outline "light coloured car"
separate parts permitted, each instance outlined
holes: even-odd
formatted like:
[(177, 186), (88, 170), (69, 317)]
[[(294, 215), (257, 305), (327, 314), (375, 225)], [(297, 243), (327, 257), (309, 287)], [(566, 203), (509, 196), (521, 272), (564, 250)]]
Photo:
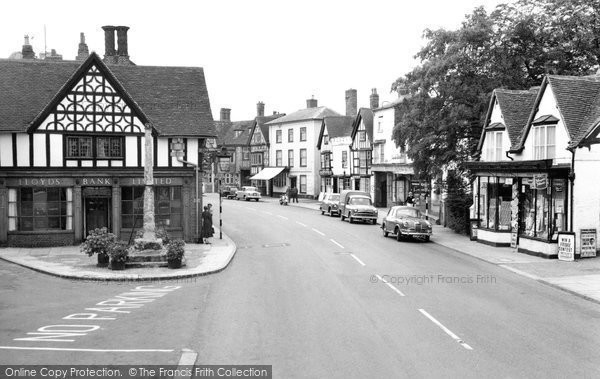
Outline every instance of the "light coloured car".
[(359, 220), (375, 224), (377, 223), (378, 213), (377, 209), (373, 206), (372, 201), (368, 193), (360, 191), (345, 190), (340, 193), (339, 209), (341, 221), (344, 221), (347, 217), (350, 223)]
[(319, 209), (320, 209), (322, 216), (326, 211), (331, 217), (340, 215), (339, 206), (340, 194), (336, 193), (325, 193)]
[(419, 209), (409, 206), (393, 206), (388, 212), (382, 223), (382, 228), (384, 237), (387, 237), (390, 233), (395, 235), (396, 239), (400, 241), (406, 237), (413, 237), (427, 241), (429, 241), (430, 237), (432, 234), (432, 226), (430, 222), (422, 219), (422, 215)]
[(248, 186), (242, 186), (240, 190), (237, 191), (235, 196), (236, 200), (244, 200), (248, 201), (251, 200), (255, 200), (258, 202), (261, 198), (260, 192), (258, 191), (256, 187)]

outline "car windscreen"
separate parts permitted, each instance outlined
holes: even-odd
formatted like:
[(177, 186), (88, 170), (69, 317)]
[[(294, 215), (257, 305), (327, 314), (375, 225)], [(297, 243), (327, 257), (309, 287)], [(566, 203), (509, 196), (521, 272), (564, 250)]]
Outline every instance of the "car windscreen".
[(416, 209), (399, 209), (397, 212), (396, 218), (397, 217), (412, 217), (419, 218), (420, 216), (420, 211)]
[(330, 201), (339, 202), (339, 197), (341, 196), (337, 195), (330, 195), (329, 199)]
[(256, 187), (246, 187), (246, 191), (256, 191)]
[(371, 201), (369, 198), (363, 197), (353, 197), (352, 199), (351, 197), (349, 204), (356, 205), (371, 205)]

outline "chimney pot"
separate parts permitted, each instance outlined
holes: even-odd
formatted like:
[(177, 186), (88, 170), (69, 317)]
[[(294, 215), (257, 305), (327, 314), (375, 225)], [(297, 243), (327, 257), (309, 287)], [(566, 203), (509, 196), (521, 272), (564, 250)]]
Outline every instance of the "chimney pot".
[(259, 101), (257, 104), (257, 116), (264, 116), (265, 104), (263, 102)]
[(352, 116), (352, 117), (356, 116), (357, 112), (357, 90), (355, 89), (349, 89), (345, 91), (346, 112), (346, 116)]
[(126, 26), (118, 26), (114, 29), (116, 29), (117, 35), (117, 55), (120, 57), (125, 57), (119, 59), (119, 63), (123, 63), (127, 61), (129, 57), (128, 52), (128, 43), (127, 32), (130, 28)]
[(220, 121), (224, 121), (229, 122), (231, 121), (230, 115), (231, 113), (231, 109), (227, 108), (221, 108), (220, 113)]
[(310, 99), (308, 99), (306, 100), (307, 104), (307, 108), (316, 108), (318, 106), (318, 102), (316, 98), (315, 100), (314, 97)]
[(372, 88), (372, 93), (370, 96), (370, 107), (371, 109), (375, 109), (379, 107), (379, 96), (377, 93), (377, 92), (376, 88)]
[(29, 36), (25, 34), (24, 40), (24, 44), (22, 47), (22, 51), (21, 51), (23, 60), (24, 59), (35, 59), (35, 54), (33, 49), (31, 45), (30, 46)]
[(80, 35), (80, 42), (78, 46), (78, 53), (75, 60), (80, 61), (85, 60), (89, 55), (89, 50), (87, 45), (85, 42), (85, 36), (83, 32), (81, 32)]
[(108, 25), (102, 27), (105, 33), (105, 50), (104, 61), (108, 63), (114, 63), (114, 57), (116, 56), (115, 45), (115, 27)]

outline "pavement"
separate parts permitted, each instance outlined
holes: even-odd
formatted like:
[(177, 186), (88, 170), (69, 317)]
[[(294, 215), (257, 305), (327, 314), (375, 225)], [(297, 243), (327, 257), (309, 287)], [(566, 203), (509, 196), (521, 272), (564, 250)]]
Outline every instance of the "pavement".
[[(184, 278), (205, 275), (223, 270), (233, 258), (237, 249), (236, 243), (223, 232), (223, 239), (211, 238), (212, 245), (194, 244), (186, 244), (186, 265), (179, 269), (155, 268), (129, 268), (123, 271), (117, 271), (96, 267), (97, 257), (89, 257), (79, 252), (79, 246), (72, 246), (48, 248), (0, 248), (0, 259), (8, 261), (44, 273), (65, 278), (88, 280), (128, 281)], [(600, 303), (600, 259), (581, 259), (571, 262), (551, 260), (519, 253), (511, 248), (492, 247), (470, 240), (468, 236), (458, 234), (447, 228), (434, 224), (432, 242), (503, 268), (517, 274), (560, 289), (594, 302)], [(319, 204), (316, 200), (299, 199), (299, 203), (290, 203), (289, 207), (299, 207), (318, 210)], [(207, 194), (207, 201), (218, 203), (217, 194)], [(262, 201), (277, 203), (279, 198), (263, 197)], [(379, 208), (381, 218), (385, 212), (386, 208)], [(219, 229), (215, 226), (215, 237), (219, 234)]]
[[(565, 291), (575, 295), (600, 304), (600, 258), (585, 258), (570, 262), (542, 258), (519, 253), (515, 249), (507, 247), (494, 247), (473, 241), (468, 236), (459, 234), (448, 228), (433, 224), (432, 242), (451, 249), (459, 253), (468, 255), (498, 266), (517, 274)], [(293, 207), (301, 207), (315, 210), (319, 210), (319, 201), (307, 199), (299, 199), (299, 203), (289, 203)], [(380, 220), (387, 211), (387, 208), (378, 208)], [(262, 198), (268, 202), (278, 202), (276, 198)]]
[[(211, 244), (185, 244), (185, 265), (178, 269), (171, 269), (163, 267), (131, 268), (120, 271), (114, 271), (104, 267), (96, 267), (97, 259), (95, 255), (90, 257), (80, 252), (78, 246), (68, 246), (45, 248), (22, 248), (16, 247), (0, 248), (0, 259), (47, 274), (64, 278), (94, 281), (138, 281), (179, 279), (200, 276), (218, 272), (226, 268), (235, 255), (238, 246), (223, 232), (223, 239), (219, 239), (218, 216), (216, 213), (213, 217), (216, 236), (210, 239)], [(218, 205), (218, 194), (208, 194), (205, 198), (205, 202), (211, 202)]]

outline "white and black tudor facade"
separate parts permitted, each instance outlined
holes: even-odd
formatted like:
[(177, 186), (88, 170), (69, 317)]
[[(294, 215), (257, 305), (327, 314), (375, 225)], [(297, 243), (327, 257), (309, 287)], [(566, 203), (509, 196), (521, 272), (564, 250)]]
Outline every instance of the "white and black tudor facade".
[(156, 222), (176, 237), (192, 240), (196, 229), (194, 167), (183, 164), (171, 156), (170, 147), (174, 139), (184, 143), (185, 151), (184, 160), (193, 163), (202, 162), (200, 148), (207, 138), (215, 138), (212, 115), (202, 68), (154, 67), (129, 64), (106, 64), (94, 52), (84, 61), (53, 62), (34, 60), (0, 60), (0, 245), (17, 246), (53, 246), (79, 243), (93, 228), (106, 227), (124, 241), (142, 226), (145, 154), (144, 149), (144, 135), (146, 128), (152, 129)]

